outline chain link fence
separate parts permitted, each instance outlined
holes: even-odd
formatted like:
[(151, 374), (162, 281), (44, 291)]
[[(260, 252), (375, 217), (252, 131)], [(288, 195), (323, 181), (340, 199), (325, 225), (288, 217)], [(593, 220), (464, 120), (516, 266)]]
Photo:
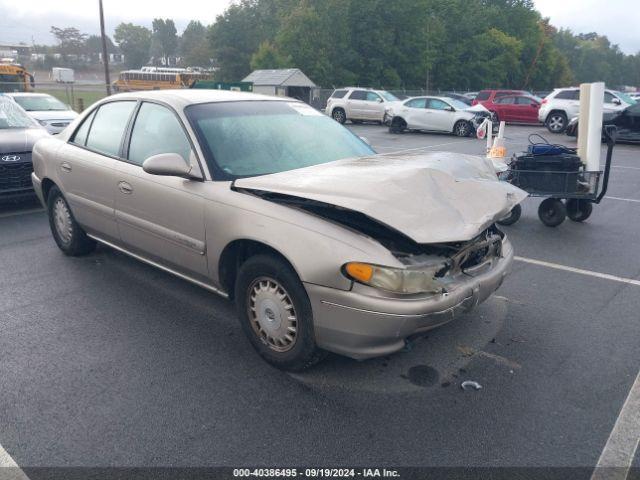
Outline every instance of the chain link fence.
[[(37, 82), (35, 86), (28, 90), (33, 92), (50, 94), (71, 107), (78, 112), (80, 112), (90, 105), (107, 96), (105, 83), (75, 83)], [(440, 90), (410, 89), (392, 89), (387, 91), (401, 99), (405, 99), (409, 97), (428, 95), (442, 95), (444, 92)], [(334, 89), (322, 88), (318, 88), (313, 90), (311, 105), (318, 110), (323, 110), (326, 106), (328, 98), (333, 94)], [(0, 92), (24, 91), (24, 85), (20, 84), (4, 82), (0, 82)]]

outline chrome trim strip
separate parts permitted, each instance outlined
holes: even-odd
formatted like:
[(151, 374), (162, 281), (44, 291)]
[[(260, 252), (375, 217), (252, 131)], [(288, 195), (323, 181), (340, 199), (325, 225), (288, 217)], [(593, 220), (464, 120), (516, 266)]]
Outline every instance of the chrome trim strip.
[(169, 268), (165, 266), (134, 253), (124, 248), (91, 234), (86, 235), (94, 240), (132, 257), (140, 261), (148, 264), (166, 272), (174, 275), (182, 279), (190, 282), (194, 284), (228, 299), (229, 297), (227, 293), (212, 286), (199, 281)]
[(329, 301), (321, 300), (322, 304), (343, 308), (360, 312), (364, 313), (377, 315), (397, 317), (404, 318), (419, 318), (432, 316), (442, 314), (448, 312), (457, 308), (470, 298), (472, 298), (472, 296), (467, 297), (455, 305), (443, 310), (421, 314), (399, 314), (380, 312), (363, 309), (355, 307), (348, 306), (335, 303)]

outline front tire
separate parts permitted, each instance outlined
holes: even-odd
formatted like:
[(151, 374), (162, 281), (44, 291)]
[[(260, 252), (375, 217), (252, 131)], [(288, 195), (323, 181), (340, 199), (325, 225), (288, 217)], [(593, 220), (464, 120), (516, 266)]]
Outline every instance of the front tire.
[(285, 262), (275, 256), (262, 254), (250, 258), (241, 266), (237, 276), (234, 290), (237, 312), (243, 331), (259, 354), (269, 363), (280, 369), (292, 371), (301, 371), (314, 365), (324, 358), (325, 353), (316, 346), (311, 305), (305, 289), (294, 270)]
[(64, 254), (70, 256), (79, 256), (87, 254), (93, 251), (96, 246), (96, 242), (89, 238), (84, 231), (76, 221), (66, 200), (57, 186), (53, 186), (50, 190), (47, 199), (47, 208), (50, 226), (55, 242)]
[(401, 134), (406, 130), (407, 126), (406, 122), (401, 118), (399, 117), (394, 117), (391, 121), (389, 128), (389, 133), (396, 134)]
[(538, 211), (539, 217), (543, 224), (549, 227), (555, 227), (563, 223), (566, 217), (566, 208), (564, 204), (560, 199), (552, 198), (548, 198), (541, 202)]
[(332, 118), (336, 121), (341, 124), (345, 123), (347, 119), (345, 111), (341, 108), (335, 108), (332, 112)]

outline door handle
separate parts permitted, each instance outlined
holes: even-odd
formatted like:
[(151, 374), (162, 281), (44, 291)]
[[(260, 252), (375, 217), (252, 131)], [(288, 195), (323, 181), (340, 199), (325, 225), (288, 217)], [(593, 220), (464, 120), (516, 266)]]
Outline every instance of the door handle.
[(72, 170), (72, 165), (65, 161), (60, 164), (60, 167), (63, 172), (71, 172)]
[(133, 190), (132, 186), (128, 183), (124, 181), (120, 181), (118, 184), (119, 190), (124, 194), (130, 194), (134, 191)]

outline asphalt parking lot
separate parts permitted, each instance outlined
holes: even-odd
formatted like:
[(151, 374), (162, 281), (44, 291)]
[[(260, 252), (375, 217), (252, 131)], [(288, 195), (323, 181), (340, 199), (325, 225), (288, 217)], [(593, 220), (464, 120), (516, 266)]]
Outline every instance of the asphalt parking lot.
[[(45, 214), (34, 204), (0, 210), (0, 448), (27, 471), (36, 466), (333, 466), (584, 467), (566, 471), (565, 477), (589, 478), (616, 426), (630, 421), (620, 413), (639, 372), (640, 358), (640, 146), (616, 146), (608, 196), (583, 225), (567, 221), (553, 230), (537, 220), (537, 199), (526, 199), (520, 222), (505, 228), (520, 258), (502, 288), (477, 310), (433, 332), (392, 356), (361, 362), (334, 356), (305, 374), (286, 374), (263, 363), (244, 338), (230, 303), (203, 290), (105, 247), (84, 258), (65, 258), (53, 243)], [(484, 141), (418, 133), (392, 135), (378, 125), (351, 126), (381, 153), (401, 151), (446, 151), (480, 154)], [(574, 143), (565, 136), (552, 136), (540, 128), (507, 126), (507, 147), (511, 153), (525, 148), (528, 133), (539, 132), (555, 142)], [(479, 391), (462, 391), (460, 382), (472, 379), (483, 386)]]

